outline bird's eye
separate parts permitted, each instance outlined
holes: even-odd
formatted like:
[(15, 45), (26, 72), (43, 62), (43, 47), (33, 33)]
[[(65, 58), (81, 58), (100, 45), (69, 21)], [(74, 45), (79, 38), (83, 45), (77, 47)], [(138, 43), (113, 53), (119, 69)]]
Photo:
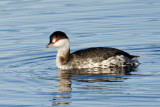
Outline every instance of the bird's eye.
[(53, 41), (51, 42), (55, 43), (60, 39), (53, 39)]
[(57, 42), (59, 40), (57, 39), (54, 41)]

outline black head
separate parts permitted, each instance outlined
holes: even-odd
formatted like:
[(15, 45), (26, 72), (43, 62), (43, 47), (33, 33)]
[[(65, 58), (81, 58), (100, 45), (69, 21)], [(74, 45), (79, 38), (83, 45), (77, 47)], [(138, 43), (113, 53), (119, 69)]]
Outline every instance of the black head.
[[(54, 44), (60, 40), (64, 39), (68, 39), (67, 35), (63, 32), (61, 31), (57, 31), (53, 32), (50, 36), (50, 41), (48, 45), (47, 44), (46, 48), (50, 47)], [(51, 44), (52, 44), (52, 45), (51, 46)]]
[(64, 39), (68, 39), (67, 35), (63, 32), (61, 31), (57, 31), (53, 32), (50, 36), (50, 43), (51, 43), (53, 39), (58, 39), (59, 40)]

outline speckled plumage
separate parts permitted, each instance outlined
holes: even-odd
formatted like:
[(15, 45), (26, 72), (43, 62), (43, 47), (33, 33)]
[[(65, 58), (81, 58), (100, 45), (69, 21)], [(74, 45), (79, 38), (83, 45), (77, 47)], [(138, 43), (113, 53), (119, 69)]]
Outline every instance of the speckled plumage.
[(124, 55), (129, 58), (133, 58), (137, 56), (135, 56), (131, 55), (121, 50), (113, 48), (107, 47), (95, 47), (91, 48), (88, 48), (76, 51), (71, 54), (76, 54), (77, 56), (81, 56), (83, 58), (88, 57), (93, 58), (97, 57), (101, 58), (106, 59), (113, 56), (120, 55)]

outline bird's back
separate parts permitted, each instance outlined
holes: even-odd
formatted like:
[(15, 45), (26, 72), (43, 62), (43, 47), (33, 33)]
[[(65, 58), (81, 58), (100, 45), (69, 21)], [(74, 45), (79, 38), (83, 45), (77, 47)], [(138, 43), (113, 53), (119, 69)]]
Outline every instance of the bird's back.
[(86, 58), (94, 58), (99, 57), (100, 58), (107, 59), (111, 57), (119, 55), (123, 55), (131, 59), (135, 57), (136, 56), (133, 56), (121, 50), (113, 48), (105, 47), (92, 47), (94, 48), (89, 48), (76, 51), (71, 54), (72, 55), (76, 55), (77, 57)]

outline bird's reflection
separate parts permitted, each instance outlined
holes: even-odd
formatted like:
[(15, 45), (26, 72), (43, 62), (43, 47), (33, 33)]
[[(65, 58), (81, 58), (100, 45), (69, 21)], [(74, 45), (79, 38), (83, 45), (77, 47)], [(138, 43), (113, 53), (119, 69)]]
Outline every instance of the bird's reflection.
[(130, 75), (130, 71), (131, 72), (135, 71), (136, 68), (132, 67), (125, 67), (121, 68), (117, 67), (112, 67), (114, 68), (100, 69), (102, 68), (86, 69), (79, 69), (65, 70), (57, 69), (58, 76), (59, 82), (59, 87), (58, 85), (59, 91), (59, 95), (57, 95), (57, 98), (53, 101), (53, 105), (66, 105), (70, 104), (69, 100), (67, 103), (67, 99), (71, 98), (72, 86), (71, 88), (72, 83), (72, 79), (73, 81), (88, 82), (121, 82), (125, 79), (123, 75)]

